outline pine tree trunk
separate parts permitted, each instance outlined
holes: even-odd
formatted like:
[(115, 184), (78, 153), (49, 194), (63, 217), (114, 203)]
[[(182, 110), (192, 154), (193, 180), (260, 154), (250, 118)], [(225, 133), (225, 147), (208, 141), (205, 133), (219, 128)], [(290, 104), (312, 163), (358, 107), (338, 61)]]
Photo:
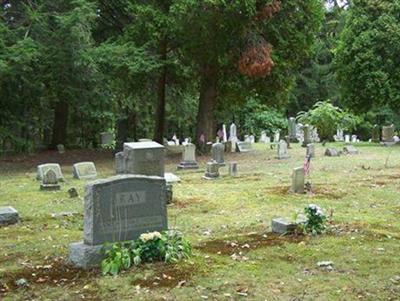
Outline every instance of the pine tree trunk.
[(199, 105), (197, 119), (196, 132), (195, 143), (199, 143), (199, 139), (203, 134), (206, 142), (215, 140), (216, 134), (214, 114), (216, 106), (217, 100), (218, 69), (216, 64), (207, 64), (203, 66), (201, 74), (201, 83), (200, 90)]
[[(158, 83), (158, 96), (155, 117), (156, 122), (155, 126), (154, 139), (157, 143), (163, 144), (163, 141), (165, 129), (165, 116), (166, 94), (166, 86), (167, 72), (167, 68), (165, 65), (161, 68), (161, 72)], [(160, 42), (160, 58), (164, 63), (167, 58), (167, 42), (164, 37)]]
[(64, 144), (65, 146), (67, 139), (67, 130), (68, 120), (69, 106), (68, 102), (64, 101), (59, 101), (56, 105), (54, 112), (53, 134), (52, 139), (52, 146), (54, 147), (58, 145), (59, 144)]

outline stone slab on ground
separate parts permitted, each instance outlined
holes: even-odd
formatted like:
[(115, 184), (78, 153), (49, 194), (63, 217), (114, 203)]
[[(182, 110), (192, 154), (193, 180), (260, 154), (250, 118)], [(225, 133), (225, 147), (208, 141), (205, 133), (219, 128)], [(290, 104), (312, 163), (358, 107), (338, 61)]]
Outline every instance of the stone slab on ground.
[(18, 223), (19, 219), (19, 215), (17, 210), (14, 208), (10, 206), (5, 206), (7, 207), (0, 207), (0, 226), (5, 225), (9, 225), (13, 224)]
[(275, 218), (272, 220), (271, 229), (272, 227), (272, 232), (279, 234), (289, 234), (295, 232), (298, 226), (297, 223), (286, 220), (288, 219), (282, 218)]
[(359, 154), (359, 151), (352, 145), (348, 145), (343, 148), (343, 152), (346, 154), (353, 155)]
[(98, 267), (101, 262), (104, 258), (103, 249), (103, 245), (99, 245), (93, 246), (85, 244), (82, 242), (79, 242), (70, 244), (69, 249), (69, 262), (73, 265), (80, 268), (87, 269), (95, 267)]

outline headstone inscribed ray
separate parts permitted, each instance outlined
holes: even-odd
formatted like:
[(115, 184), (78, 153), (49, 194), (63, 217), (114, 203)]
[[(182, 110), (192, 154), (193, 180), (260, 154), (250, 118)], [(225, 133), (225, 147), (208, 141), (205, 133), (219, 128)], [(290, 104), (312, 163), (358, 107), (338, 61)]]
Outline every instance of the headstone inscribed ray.
[(70, 252), (69, 256), (70, 262), (79, 267), (87, 268), (99, 264), (102, 259), (101, 247), (107, 242), (110, 243), (137, 239), (142, 233), (167, 230), (166, 187), (166, 183), (165, 178), (136, 175), (119, 175), (108, 179), (95, 181), (86, 186), (85, 202), (84, 207), (84, 225), (83, 242), (75, 243), (70, 245)]
[(97, 176), (97, 171), (94, 163), (92, 162), (81, 162), (73, 165), (73, 177), (77, 179), (95, 179)]
[(47, 164), (42, 164), (38, 166), (37, 167), (37, 178), (38, 180), (42, 180), (44, 176), (45, 173), (49, 170), (53, 170), (55, 173), (58, 180), (59, 181), (63, 181), (64, 179), (61, 169), (60, 165), (56, 163), (49, 163)]

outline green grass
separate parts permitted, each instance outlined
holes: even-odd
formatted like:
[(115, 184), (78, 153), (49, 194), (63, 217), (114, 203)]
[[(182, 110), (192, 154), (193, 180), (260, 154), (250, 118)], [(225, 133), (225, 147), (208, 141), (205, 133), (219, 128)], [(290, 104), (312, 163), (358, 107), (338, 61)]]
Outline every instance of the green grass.
[[(85, 182), (72, 179), (71, 166), (62, 166), (66, 181), (59, 192), (41, 192), (35, 177), (35, 166), (28, 170), (18, 168), (14, 170), (0, 168), (0, 206), (9, 205), (15, 207), (20, 213), (23, 221), (17, 225), (0, 228), (0, 282), (10, 285), (8, 291), (0, 300), (170, 300), (293, 300), (400, 300), (400, 284), (390, 280), (400, 273), (400, 199), (399, 195), (400, 173), (400, 149), (358, 143), (359, 155), (334, 158), (323, 157), (324, 149), (320, 144), (316, 149), (317, 158), (313, 159), (310, 180), (315, 191), (315, 196), (287, 194), (292, 169), (303, 164), (305, 150), (298, 145), (292, 145), (290, 160), (275, 160), (275, 150), (256, 144), (257, 152), (252, 154), (229, 154), (225, 160), (238, 162), (240, 177), (231, 179), (227, 174), (227, 167), (221, 169), (222, 177), (215, 181), (202, 180), (206, 158), (200, 158), (201, 167), (199, 171), (174, 171), (179, 158), (168, 160), (166, 170), (176, 173), (183, 181), (174, 186), (174, 204), (168, 207), (169, 225), (182, 231), (194, 246), (194, 257), (176, 265), (150, 264), (130, 270), (115, 278), (94, 273), (85, 274), (74, 271), (62, 281), (63, 258), (67, 257), (69, 244), (82, 238), (83, 198), (68, 199), (67, 189), (75, 186), (82, 197)], [(302, 241), (276, 238), (277, 244), (259, 243), (264, 236), (275, 238), (269, 233), (271, 218), (281, 216), (291, 217), (310, 203), (316, 203), (328, 212), (332, 209), (335, 232), (316, 237), (303, 237)], [(101, 177), (114, 175), (112, 159), (107, 162), (95, 162)], [(28, 278), (30, 285), (28, 289), (18, 289), (9, 284), (22, 276)], [(317, 267), (317, 261), (329, 260), (334, 262), (334, 270), (329, 272)], [(54, 219), (50, 214), (65, 211), (78, 212), (77, 216)], [(40, 280), (39, 273), (47, 263), (52, 265)], [(238, 243), (238, 247), (229, 247), (231, 242)], [(240, 260), (231, 258), (234, 252)], [(328, 145), (342, 147), (341, 143)], [(251, 248), (242, 248), (247, 242)]]

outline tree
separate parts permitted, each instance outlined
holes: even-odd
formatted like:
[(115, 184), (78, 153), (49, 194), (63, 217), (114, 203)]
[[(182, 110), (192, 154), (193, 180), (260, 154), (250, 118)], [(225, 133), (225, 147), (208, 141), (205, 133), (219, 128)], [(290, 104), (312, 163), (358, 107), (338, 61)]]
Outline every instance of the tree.
[(338, 77), (342, 90), (343, 104), (360, 112), (365, 112), (386, 104), (397, 110), (400, 108), (400, 59), (399, 55), (400, 49), (400, 2), (388, 0), (353, 0), (350, 4), (345, 26), (340, 38), (339, 44), (336, 50), (336, 55), (335, 59)]

